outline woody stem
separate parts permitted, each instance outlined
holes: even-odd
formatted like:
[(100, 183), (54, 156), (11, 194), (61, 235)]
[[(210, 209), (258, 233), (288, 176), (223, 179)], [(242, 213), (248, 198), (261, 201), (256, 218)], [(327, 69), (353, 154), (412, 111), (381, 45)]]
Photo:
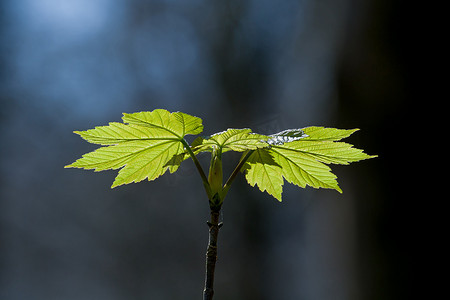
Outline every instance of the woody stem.
[(209, 227), (209, 240), (206, 255), (206, 266), (205, 281), (205, 285), (203, 293), (203, 300), (213, 300), (214, 291), (213, 287), (214, 281), (214, 277), (215, 267), (217, 259), (217, 242), (219, 230), (223, 223), (219, 223), (219, 219), (220, 209), (218, 210), (211, 210), (211, 219), (207, 223)]

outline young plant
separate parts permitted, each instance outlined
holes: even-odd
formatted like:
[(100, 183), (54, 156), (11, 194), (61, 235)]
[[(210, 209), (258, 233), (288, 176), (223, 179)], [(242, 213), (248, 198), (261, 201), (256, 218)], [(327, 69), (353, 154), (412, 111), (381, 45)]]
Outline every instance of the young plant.
[[(282, 187), (285, 180), (300, 187), (329, 188), (342, 193), (335, 176), (326, 164), (345, 164), (375, 157), (364, 153), (350, 144), (338, 141), (349, 136), (359, 129), (346, 130), (320, 127), (308, 127), (300, 129), (291, 129), (270, 135), (255, 134), (249, 129), (230, 129), (205, 137), (198, 137), (189, 145), (185, 139), (185, 135), (199, 135), (203, 130), (202, 119), (180, 112), (171, 113), (162, 109), (157, 109), (150, 112), (124, 113), (122, 123), (112, 122), (105, 126), (101, 126), (85, 131), (74, 131), (88, 142), (105, 146), (85, 155), (65, 168), (80, 168), (101, 171), (111, 169), (120, 169), (113, 183), (112, 188), (146, 179), (153, 180), (164, 174), (168, 169), (170, 173), (176, 172), (183, 160), (191, 158), (196, 166), (208, 198), (210, 207), (209, 240), (206, 255), (205, 287), (203, 293), (204, 300), (212, 299), (214, 292), (213, 287), (215, 266), (217, 258), (217, 240), (220, 227), (219, 216), (222, 205), (232, 183), (239, 173), (243, 172), (248, 183), (271, 195), (279, 201), (282, 201)], [(222, 154), (228, 151), (242, 152), (241, 159), (225, 183), (223, 183)], [(196, 156), (202, 152), (211, 152), (211, 160), (208, 177), (205, 173)]]

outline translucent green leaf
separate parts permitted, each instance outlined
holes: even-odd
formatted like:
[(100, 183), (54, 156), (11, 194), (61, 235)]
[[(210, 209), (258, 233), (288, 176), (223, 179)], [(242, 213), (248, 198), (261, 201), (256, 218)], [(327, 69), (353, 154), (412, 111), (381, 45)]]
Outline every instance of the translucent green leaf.
[(210, 151), (214, 147), (220, 149), (224, 152), (231, 150), (233, 151), (242, 152), (248, 150), (252, 150), (268, 146), (266, 142), (269, 137), (253, 133), (252, 133), (251, 129), (228, 129), (228, 130), (214, 134), (208, 138), (200, 140), (194, 141), (197, 146), (196, 150), (203, 151)]
[(244, 166), (245, 177), (248, 183), (252, 186), (257, 185), (259, 189), (263, 192), (265, 191), (280, 201), (281, 201), (282, 188), (283, 184), (282, 170), (280, 165), (275, 160), (271, 152), (266, 148), (254, 150)]
[(304, 133), (306, 135), (305, 140), (318, 140), (322, 141), (326, 140), (331, 141), (337, 141), (350, 136), (353, 133), (359, 130), (360, 129), (349, 129), (351, 130), (341, 129), (321, 127), (311, 126), (313, 127), (308, 127), (301, 129)]
[(359, 161), (365, 159), (371, 158), (372, 156), (366, 154), (360, 149), (353, 148), (351, 144), (340, 142), (334, 142), (326, 140), (322, 141), (315, 141), (303, 140), (301, 141), (296, 141), (280, 145), (273, 146), (273, 151), (281, 151), (287, 155), (292, 156), (298, 155), (299, 156), (307, 156), (324, 163), (331, 164), (338, 164), (347, 165), (351, 162)]
[[(167, 164), (174, 156), (183, 151), (182, 144), (171, 141), (163, 142), (151, 147), (147, 147), (140, 155), (130, 159), (126, 166), (120, 170), (112, 186), (113, 187), (128, 183), (141, 181), (147, 178), (149, 181), (153, 180), (162, 175), (163, 175), (168, 168)], [(173, 168), (178, 168), (178, 164), (177, 166)]]
[[(99, 126), (89, 130), (75, 132), (88, 142), (104, 146), (89, 153), (66, 167), (99, 170), (120, 169), (112, 187), (148, 179), (153, 180), (164, 174), (168, 170), (173, 174), (187, 157), (192, 157), (204, 183), (208, 196), (212, 196), (210, 185), (211, 179), (207, 179), (195, 155), (203, 151), (212, 151), (217, 167), (214, 174), (221, 174), (221, 153), (228, 151), (244, 152), (243, 157), (225, 185), (225, 195), (239, 170), (244, 171), (246, 179), (250, 185), (256, 186), (281, 201), (282, 187), (285, 180), (300, 187), (329, 188), (342, 192), (328, 164), (345, 164), (375, 157), (366, 154), (361, 150), (339, 140), (349, 136), (359, 129), (348, 130), (320, 127), (308, 127), (300, 129), (290, 129), (268, 136), (253, 133), (250, 129), (229, 129), (206, 138), (198, 137), (189, 147), (184, 137), (190, 134), (199, 134), (203, 131), (202, 119), (180, 112), (171, 113), (161, 108), (150, 112), (141, 112), (123, 115), (123, 123), (113, 122), (106, 126)], [(219, 178), (216, 190), (222, 188), (222, 179)]]
[(203, 130), (202, 119), (180, 112), (171, 113), (166, 110), (160, 109), (156, 109), (150, 112), (141, 112), (129, 114), (125, 113), (122, 119), (126, 123), (157, 129), (162, 129), (178, 137), (183, 137), (189, 134), (195, 135), (200, 134)]
[[(345, 164), (375, 157), (365, 154), (362, 150), (354, 148), (351, 144), (336, 141), (349, 136), (358, 129), (344, 130), (332, 128), (314, 127), (309, 127), (297, 131), (283, 132), (279, 134), (272, 135), (268, 142), (271, 147), (259, 149), (252, 154), (245, 165), (244, 169), (248, 183), (253, 186), (257, 184), (261, 191), (266, 191), (281, 202), (282, 177), (287, 181), (300, 187), (310, 186), (316, 188), (329, 188), (342, 192), (336, 180), (336, 176), (332, 173), (330, 168), (325, 164)], [(268, 178), (276, 178), (277, 181), (268, 181)], [(269, 165), (271, 168), (262, 168), (263, 165)], [(277, 183), (275, 186), (273, 182)]]
[(185, 154), (184, 144), (185, 146), (184, 135), (200, 133), (203, 128), (201, 119), (180, 112), (173, 113), (159, 109), (151, 112), (142, 112), (130, 114), (124, 114), (123, 121), (129, 124), (117, 123), (113, 122), (106, 126), (101, 126), (85, 131), (76, 131), (80, 136), (89, 142), (106, 146), (86, 154), (66, 168), (75, 168), (91, 169), (98, 171), (121, 168), (112, 186), (113, 187), (134, 182), (138, 182), (146, 179), (153, 180), (165, 173), (168, 169), (172, 172), (176, 171), (182, 161)]
[(308, 185), (315, 188), (327, 188), (334, 189), (340, 192), (342, 192), (337, 183), (336, 177), (328, 166), (316, 160), (313, 156), (302, 153), (294, 152), (287, 148), (278, 148), (274, 147), (268, 151), (276, 158), (275, 161), (280, 165), (283, 177), (289, 182), (303, 188)]
[(74, 131), (74, 133), (78, 134), (87, 141), (94, 144), (107, 145), (112, 145), (119, 144), (124, 142), (142, 140), (151, 140), (166, 139), (169, 137), (177, 139), (180, 137), (171, 135), (165, 130), (161, 128), (154, 128), (132, 125), (128, 125), (121, 123), (112, 122), (107, 126), (99, 126), (86, 131)]

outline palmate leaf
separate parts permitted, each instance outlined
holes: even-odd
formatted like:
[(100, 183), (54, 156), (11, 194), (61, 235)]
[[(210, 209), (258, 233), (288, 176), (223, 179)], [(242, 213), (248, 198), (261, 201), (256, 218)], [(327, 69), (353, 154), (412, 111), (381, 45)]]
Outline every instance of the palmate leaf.
[(262, 148), (255, 150), (248, 159), (243, 169), (248, 183), (253, 186), (256, 184), (261, 191), (266, 191), (280, 201), (282, 192), (283, 178), (289, 182), (298, 186), (303, 187), (310, 186), (316, 188), (329, 188), (342, 192), (336, 180), (336, 176), (332, 173), (330, 168), (326, 164), (346, 164), (374, 157), (366, 154), (362, 150), (354, 148), (351, 144), (336, 141), (349, 136), (358, 129), (344, 130), (332, 128), (314, 127), (308, 127), (298, 131), (296, 136), (290, 136), (292, 140), (284, 143), (278, 137), (289, 137), (288, 133), (272, 135), (269, 141), (270, 147)]
[(153, 180), (162, 175), (169, 169), (172, 173), (177, 169), (182, 160), (173, 159), (185, 152), (185, 145), (184, 136), (188, 134), (198, 134), (203, 131), (202, 119), (179, 112), (171, 113), (165, 110), (158, 109), (151, 112), (141, 112), (130, 114), (124, 114), (123, 121), (129, 124), (111, 123), (107, 126), (100, 126), (90, 130), (74, 132), (89, 142), (107, 146), (86, 154), (81, 158), (66, 167), (73, 168), (93, 169), (98, 171), (121, 168), (112, 186), (113, 187), (134, 182), (138, 182), (146, 179)]
[[(281, 201), (282, 189), (284, 180), (300, 187), (329, 188), (342, 192), (328, 164), (346, 164), (374, 157), (366, 154), (351, 145), (340, 141), (359, 129), (346, 130), (320, 127), (308, 127), (301, 129), (290, 129), (268, 136), (253, 133), (250, 129), (230, 129), (212, 135), (206, 138), (200, 136), (189, 146), (185, 140), (184, 136), (200, 134), (203, 130), (202, 119), (180, 112), (171, 113), (161, 108), (150, 112), (141, 112), (123, 115), (123, 123), (113, 122), (106, 126), (99, 126), (93, 129), (74, 132), (89, 142), (104, 146), (86, 155), (66, 167), (99, 170), (120, 169), (112, 187), (144, 180), (153, 180), (164, 174), (167, 170), (174, 173), (185, 159), (191, 157), (199, 172), (209, 198), (219, 195), (219, 205), (227, 193), (231, 184), (239, 171), (244, 171), (246, 179), (251, 186), (257, 185), (261, 191), (265, 191)], [(222, 186), (222, 167), (221, 154), (228, 151), (243, 152), (242, 158), (226, 183)], [(204, 151), (211, 152), (212, 157), (209, 175), (207, 177), (196, 157), (197, 154)]]

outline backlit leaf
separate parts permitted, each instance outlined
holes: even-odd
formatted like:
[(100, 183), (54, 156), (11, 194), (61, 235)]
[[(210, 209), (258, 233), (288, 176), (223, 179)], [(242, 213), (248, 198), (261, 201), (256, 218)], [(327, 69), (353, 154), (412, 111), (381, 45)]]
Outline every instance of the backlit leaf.
[(261, 191), (265, 191), (280, 201), (281, 201), (281, 197), (283, 181), (281, 166), (274, 160), (274, 158), (268, 149), (256, 149), (248, 159), (246, 164), (244, 167), (245, 177), (248, 183), (252, 186), (256, 184)]
[[(265, 142), (269, 137), (253, 133), (252, 133), (251, 129), (228, 129), (228, 130), (214, 134), (208, 138), (201, 140), (201, 144), (198, 145), (197, 148), (202, 151), (210, 151), (214, 147), (222, 150), (222, 152), (228, 151), (230, 150), (234, 151), (241, 152), (248, 150), (253, 150), (258, 148), (267, 147), (267, 143)], [(198, 144), (200, 140), (196, 142)]]
[[(328, 164), (347, 164), (374, 157), (340, 140), (348, 137), (359, 129), (348, 130), (322, 127), (308, 127), (300, 129), (289, 129), (268, 136), (253, 133), (251, 129), (230, 129), (205, 137), (197, 137), (189, 147), (184, 137), (188, 135), (197, 135), (203, 131), (202, 119), (180, 112), (171, 112), (161, 109), (157, 109), (150, 112), (124, 113), (122, 119), (124, 123), (112, 122), (105, 126), (100, 126), (84, 131), (74, 131), (88, 142), (103, 146), (81, 157), (66, 168), (74, 168), (91, 169), (97, 171), (120, 169), (112, 187), (144, 180), (153, 180), (164, 174), (168, 170), (172, 173), (178, 169), (182, 161), (191, 157), (199, 171), (209, 197), (215, 194), (225, 195), (239, 171), (244, 171), (247, 182), (281, 201), (284, 180), (300, 187), (328, 188), (342, 192)], [(227, 182), (222, 186), (221, 153), (227, 151), (243, 152), (242, 158)], [(213, 165), (207, 178), (195, 156), (202, 151), (211, 152)], [(214, 189), (211, 189), (211, 182), (215, 182)]]
[(171, 172), (175, 172), (181, 162), (180, 156), (185, 154), (184, 143), (184, 135), (201, 133), (203, 127), (201, 119), (179, 112), (171, 113), (165, 110), (158, 109), (151, 112), (142, 112), (124, 115), (123, 119), (126, 124), (112, 122), (107, 126), (101, 126), (85, 131), (76, 131), (80, 136), (89, 142), (106, 146), (86, 154), (81, 158), (65, 167), (89, 169), (100, 171), (111, 169), (121, 169), (118, 174), (112, 186), (113, 187), (134, 182), (138, 182), (146, 179), (153, 180), (165, 173), (168, 168)]
[[(332, 173), (330, 168), (325, 164), (345, 164), (375, 157), (365, 154), (362, 150), (354, 148), (351, 144), (336, 141), (349, 136), (357, 130), (342, 130), (333, 128), (313, 127), (308, 127), (297, 131), (291, 130), (296, 136), (293, 135), (289, 136), (289, 132), (283, 132), (279, 134), (271, 135), (272, 139), (268, 141), (270, 147), (258, 149), (249, 158), (243, 169), (246, 174), (246, 178), (249, 184), (253, 186), (257, 184), (261, 191), (266, 191), (281, 202), (282, 177), (287, 181), (300, 187), (310, 186), (316, 188), (329, 188), (342, 192), (336, 180), (336, 176)], [(270, 168), (262, 168), (266, 165), (270, 166)], [(274, 178), (277, 180), (268, 180), (268, 178)]]

